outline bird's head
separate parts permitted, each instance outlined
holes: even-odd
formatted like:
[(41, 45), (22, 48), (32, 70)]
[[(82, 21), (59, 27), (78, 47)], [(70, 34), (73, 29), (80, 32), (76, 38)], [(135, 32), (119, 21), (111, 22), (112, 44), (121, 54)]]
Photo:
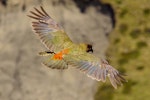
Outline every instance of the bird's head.
[(89, 52), (88, 53), (90, 52), (93, 53), (93, 49), (91, 44), (80, 44), (81, 47), (87, 51), (85, 52)]

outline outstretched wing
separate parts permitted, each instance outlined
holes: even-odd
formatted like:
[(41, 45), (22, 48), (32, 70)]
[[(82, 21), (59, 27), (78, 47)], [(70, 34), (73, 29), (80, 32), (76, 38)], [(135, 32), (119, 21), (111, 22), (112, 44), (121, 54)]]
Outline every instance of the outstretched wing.
[(64, 44), (66, 44), (72, 42), (64, 31), (62, 27), (51, 18), (43, 8), (41, 5), (40, 9), (39, 11), (36, 7), (35, 9), (34, 7), (35, 11), (30, 11), (31, 15), (26, 15), (33, 19), (34, 19), (36, 20), (32, 22), (33, 30), (35, 30), (35, 33), (39, 36), (41, 40), (46, 46), (51, 51), (59, 51), (63, 49), (64, 47), (63, 43)]
[(86, 74), (93, 79), (97, 79), (95, 80), (104, 82), (106, 81), (106, 77), (108, 77), (111, 83), (114, 88), (117, 88), (117, 85), (122, 85), (122, 82), (126, 81), (123, 77), (119, 72), (120, 71), (118, 71), (110, 65), (109, 65), (107, 61), (103, 60), (100, 60), (96, 57), (90, 54), (86, 53), (83, 53), (85, 54), (74, 56), (76, 55), (67, 55), (69, 56), (65, 58), (68, 63), (74, 66), (76, 66), (74, 67), (80, 70)]

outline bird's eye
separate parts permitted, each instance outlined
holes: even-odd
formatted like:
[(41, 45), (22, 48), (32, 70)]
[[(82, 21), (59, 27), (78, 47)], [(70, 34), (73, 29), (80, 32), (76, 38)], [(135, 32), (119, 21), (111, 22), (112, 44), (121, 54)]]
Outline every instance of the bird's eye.
[(89, 52), (93, 53), (93, 50), (92, 45), (88, 44), (87, 47), (87, 51), (85, 52)]

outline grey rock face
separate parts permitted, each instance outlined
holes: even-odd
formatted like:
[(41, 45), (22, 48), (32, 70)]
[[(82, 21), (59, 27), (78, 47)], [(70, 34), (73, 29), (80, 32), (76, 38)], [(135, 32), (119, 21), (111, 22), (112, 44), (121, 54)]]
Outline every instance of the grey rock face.
[[(38, 39), (38, 37), (34, 35), (31, 29), (31, 23), (30, 25), (31, 20), (27, 17), (28, 11), (32, 9), (33, 3), (28, 0), (25, 2), (28, 8), (24, 11), (20, 10), (19, 11), (20, 7), (16, 7), (16, 4), (21, 6), (19, 0), (12, 2), (15, 3), (15, 8), (11, 12), (11, 7), (6, 7), (6, 8), (1, 5), (0, 24), (0, 99), (3, 100), (93, 100), (93, 96), (95, 92), (96, 86), (96, 81), (92, 80), (82, 73), (75, 69), (71, 68), (62, 71), (58, 70), (53, 70), (41, 65), (41, 57), (37, 56), (37, 53), (42, 50), (47, 50)], [(108, 43), (107, 39), (104, 33), (112, 31), (112, 26), (110, 17), (96, 11), (95, 7), (89, 7), (85, 14), (81, 13), (73, 1), (69, 2), (64, 5), (59, 3), (56, 5), (53, 4), (53, 0), (48, 2), (43, 2), (43, 6), (50, 15), (61, 24), (62, 24), (69, 36), (73, 41), (78, 43), (81, 42), (92, 43), (94, 47), (94, 54), (100, 56), (104, 56), (104, 53), (107, 47)], [(36, 5), (39, 5), (39, 3), (37, 1)], [(7, 5), (13, 7), (14, 5)]]

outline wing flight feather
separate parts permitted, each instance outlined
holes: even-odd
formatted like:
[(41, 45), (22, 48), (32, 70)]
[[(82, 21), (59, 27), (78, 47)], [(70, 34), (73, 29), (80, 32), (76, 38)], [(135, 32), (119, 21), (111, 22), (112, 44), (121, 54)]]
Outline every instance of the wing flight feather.
[(122, 85), (123, 82), (127, 82), (126, 81), (123, 77), (123, 75), (119, 73), (119, 71), (114, 68), (110, 65), (108, 63), (106, 60), (100, 60), (96, 57), (90, 54), (84, 53), (86, 54), (76, 56), (74, 55), (68, 55), (68, 59), (67, 57), (65, 58), (68, 63), (72, 65), (76, 68), (80, 70), (82, 72), (86, 74), (87, 74), (87, 76), (98, 81), (106, 82), (106, 77), (108, 77), (111, 83), (114, 88), (117, 88), (118, 85)]
[(67, 63), (63, 60), (61, 60), (53, 59), (54, 54), (49, 55), (44, 57), (45, 60), (43, 62), (44, 65), (50, 68), (55, 69), (67, 69), (68, 67)]
[(52, 51), (58, 50), (59, 51), (64, 48), (63, 45), (59, 45), (61, 44), (65, 44), (65, 43), (69, 42), (73, 43), (72, 42), (63, 29), (60, 25), (51, 18), (43, 8), (41, 5), (40, 10), (36, 8), (33, 9), (36, 11), (30, 11), (31, 15), (26, 15), (29, 17), (35, 20), (35, 21), (32, 22), (32, 25), (33, 29), (38, 36), (39, 36), (41, 40), (45, 45), (45, 46)]

